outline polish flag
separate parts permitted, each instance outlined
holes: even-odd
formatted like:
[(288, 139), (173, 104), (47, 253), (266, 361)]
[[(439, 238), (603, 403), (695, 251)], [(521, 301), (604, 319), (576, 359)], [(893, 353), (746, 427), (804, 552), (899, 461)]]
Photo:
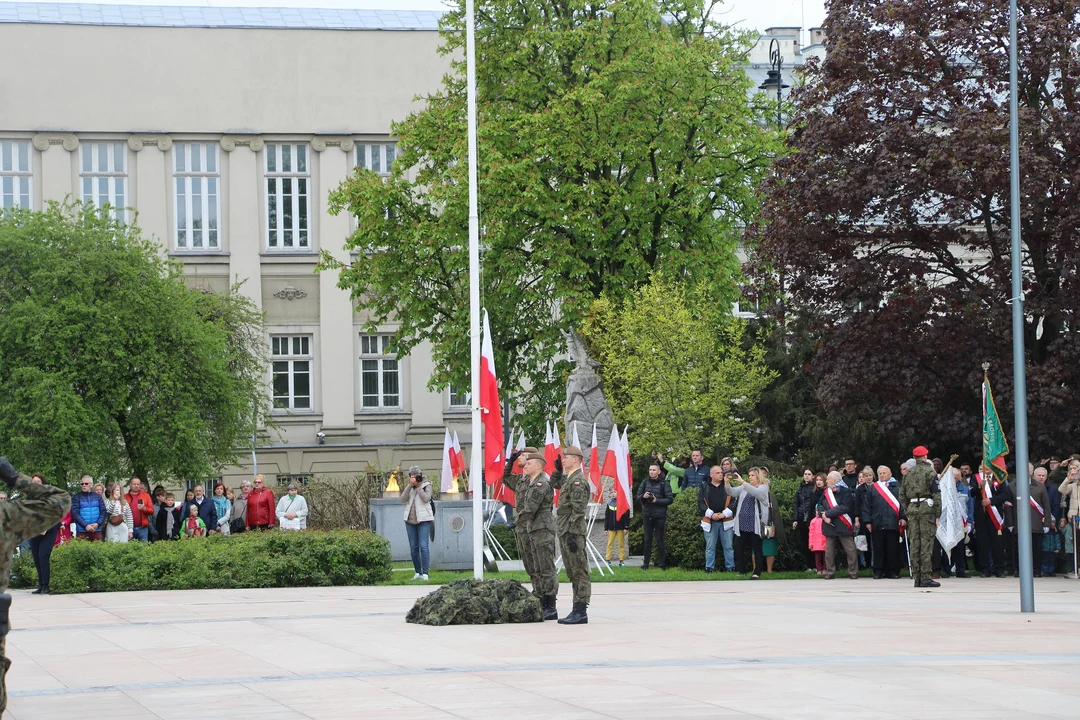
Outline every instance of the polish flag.
[(546, 421), (545, 426), (545, 444), (544, 451), (545, 463), (544, 472), (550, 476), (554, 471), (555, 467), (554, 462), (557, 455), (556, 444), (556, 439), (550, 423)]
[(618, 434), (617, 428), (613, 427), (612, 434), (612, 438), (607, 447), (602, 465), (599, 472), (599, 476), (615, 479), (617, 476), (616, 452), (621, 444), (620, 438)]
[(628, 425), (624, 427), (622, 438), (622, 448), (625, 452), (627, 464), (627, 480), (630, 488), (633, 488), (632, 467), (632, 462), (628, 438)]
[(445, 432), (442, 460), (442, 465), (440, 489), (442, 493), (456, 492), (457, 490), (455, 479), (456, 475), (456, 462), (454, 458), (453, 442), (449, 431), (447, 428)]
[(453, 452), (452, 456), (454, 463), (454, 477), (456, 478), (466, 474), (466, 465), (464, 456), (461, 447), (457, 431), (453, 432)]
[(516, 445), (515, 450), (519, 452), (522, 451), (527, 447), (524, 432), (523, 430), (520, 430), (518, 440)]
[(619, 435), (617, 427), (613, 427), (612, 434), (605, 459), (605, 470), (608, 466), (609, 458), (615, 470), (616, 514), (617, 519), (621, 519), (631, 508), (629, 478), (629, 471), (627, 461), (628, 454), (622, 446), (622, 440)]
[[(492, 497), (509, 502), (513, 502), (513, 493), (500, 481), (503, 476), (505, 459), (503, 455), (503, 426), (488, 315), (485, 309), (483, 320), (483, 335), (480, 368), (480, 403), (481, 417), (485, 432), (483, 446), (484, 470), (485, 482), (492, 487)], [(471, 487), (475, 493), (479, 488), (475, 487), (476, 478), (471, 478)]]
[(595, 502), (602, 502), (603, 498), (602, 484), (597, 439), (597, 427), (594, 421), (591, 447), (589, 458), (588, 475), (592, 491), (592, 500)]

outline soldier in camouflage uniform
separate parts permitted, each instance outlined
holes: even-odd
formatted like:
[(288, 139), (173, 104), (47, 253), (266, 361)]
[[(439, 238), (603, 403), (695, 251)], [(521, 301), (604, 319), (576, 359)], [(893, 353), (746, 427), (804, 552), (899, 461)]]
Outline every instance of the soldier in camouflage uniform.
[(556, 600), (558, 589), (558, 578), (555, 566), (555, 521), (552, 511), (554, 492), (550, 479), (543, 471), (545, 459), (541, 452), (528, 454), (524, 465), (525, 477), (519, 485), (520, 489), (517, 493), (517, 522), (526, 525), (527, 539), (525, 545), (531, 557), (532, 569), (531, 578), (534, 592), (541, 600), (544, 620), (558, 619)]
[(932, 579), (931, 561), (935, 538), (936, 528), (941, 506), (940, 493), (937, 483), (937, 475), (927, 458), (928, 450), (920, 445), (912, 452), (917, 464), (904, 476), (900, 492), (901, 511), (905, 514), (900, 523), (907, 527), (911, 559), (911, 569), (915, 587), (940, 587), (940, 583)]
[[(507, 462), (504, 471), (503, 482), (516, 494), (522, 491), (526, 479), (524, 472), (523, 465), (529, 454), (540, 452), (536, 448), (526, 447), (522, 451), (512, 453)], [(528, 532), (526, 523), (522, 522), (518, 510), (521, 501), (515, 501), (514, 529), (518, 550), (518, 554), (524, 569), (532, 579), (534, 573), (531, 554), (527, 552), (528, 540)], [(539, 597), (534, 584), (534, 594)]]
[(70, 497), (64, 490), (46, 484), (32, 483), (29, 478), (20, 477), (6, 458), (0, 458), (0, 479), (7, 488), (10, 497), (13, 492), (18, 492), (19, 498), (0, 501), (0, 666), (0, 716), (5, 711), (7, 702), (6, 685), (6, 674), (12, 662), (6, 657), (6, 637), (9, 627), (9, 612), (11, 597), (6, 592), (10, 576), (12, 555), (16, 547), (24, 541), (40, 534), (58, 522), (70, 507)]
[(566, 570), (573, 586), (573, 609), (568, 616), (559, 620), (559, 624), (584, 624), (588, 623), (587, 608), (591, 598), (591, 583), (585, 543), (587, 530), (586, 514), (591, 493), (589, 484), (582, 472), (583, 454), (579, 448), (569, 447), (563, 451), (563, 460), (556, 459), (556, 469), (552, 476), (552, 485), (561, 492), (556, 521), (561, 553)]

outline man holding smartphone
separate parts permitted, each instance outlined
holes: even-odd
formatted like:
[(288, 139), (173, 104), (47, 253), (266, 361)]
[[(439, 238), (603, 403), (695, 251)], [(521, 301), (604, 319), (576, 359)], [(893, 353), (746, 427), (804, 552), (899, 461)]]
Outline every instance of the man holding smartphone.
[(152, 497), (143, 489), (141, 478), (133, 477), (130, 481), (128, 491), (125, 496), (132, 512), (133, 527), (131, 531), (134, 539), (144, 542), (149, 542), (149, 522), (154, 513)]

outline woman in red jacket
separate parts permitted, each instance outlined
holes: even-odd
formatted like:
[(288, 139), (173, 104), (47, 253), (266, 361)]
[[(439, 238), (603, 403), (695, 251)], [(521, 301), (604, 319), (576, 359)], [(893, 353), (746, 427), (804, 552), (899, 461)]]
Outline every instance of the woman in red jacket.
[(266, 486), (264, 477), (260, 474), (255, 476), (253, 489), (248, 496), (245, 522), (248, 530), (257, 529), (269, 529), (275, 526), (275, 498), (272, 490)]

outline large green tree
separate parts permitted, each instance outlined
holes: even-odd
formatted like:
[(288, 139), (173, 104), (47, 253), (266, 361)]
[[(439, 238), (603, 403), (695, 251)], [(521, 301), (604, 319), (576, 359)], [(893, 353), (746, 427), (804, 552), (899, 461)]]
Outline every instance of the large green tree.
[[(556, 361), (564, 346), (561, 331), (577, 329), (592, 302), (604, 294), (618, 304), (658, 270), (706, 284), (720, 304), (737, 295), (739, 266), (734, 252), (741, 228), (756, 214), (755, 188), (779, 147), (778, 135), (757, 105), (743, 69), (751, 39), (711, 20), (715, 3), (690, 0), (478, 0), (476, 14), (480, 217), (482, 226), (483, 302), (490, 314), (496, 358), (503, 393), (542, 416), (562, 403), (566, 366)], [(463, 11), (458, 7), (442, 18), (443, 51), (456, 59), (439, 92), (423, 98), (426, 107), (394, 126), (399, 153), (389, 180), (361, 168), (331, 196), (332, 211), (354, 214), (358, 227), (346, 244), (356, 255), (347, 267), (324, 255), (324, 268), (335, 268), (373, 328), (391, 318), (400, 323), (396, 349), (403, 355), (423, 339), (432, 342), (437, 368), (431, 386), (468, 385), (467, 149)]]
[(775, 375), (765, 364), (765, 348), (757, 344), (743, 349), (746, 322), (732, 316), (724, 305), (716, 303), (704, 282), (692, 287), (654, 275), (651, 282), (635, 291), (619, 308), (605, 297), (595, 302), (582, 330), (585, 338), (602, 365), (601, 373), (617, 422), (630, 424), (634, 430), (630, 435), (631, 451), (642, 456), (658, 450), (671, 456), (688, 455), (692, 449), (703, 449), (708, 457), (720, 448), (724, 453), (745, 457), (751, 449), (753, 426), (759, 398)]
[(7, 211), (0, 215), (0, 418), (0, 449), (22, 469), (42, 471), (56, 483), (83, 473), (121, 479), (133, 474), (153, 481), (202, 477), (235, 460), (237, 450), (269, 411), (269, 395), (264, 383), (266, 363), (261, 314), (234, 289), (226, 294), (207, 293), (185, 286), (179, 266), (163, 259), (156, 244), (142, 236), (137, 228), (120, 224), (89, 207), (51, 205), (45, 212)]

